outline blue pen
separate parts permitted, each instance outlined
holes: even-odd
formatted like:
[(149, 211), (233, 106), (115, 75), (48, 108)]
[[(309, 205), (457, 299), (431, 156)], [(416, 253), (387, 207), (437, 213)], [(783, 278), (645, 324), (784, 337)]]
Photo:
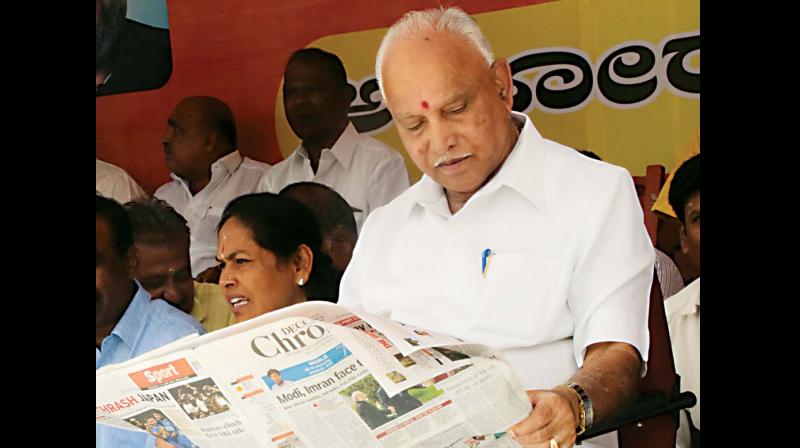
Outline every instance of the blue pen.
[(491, 259), (491, 258), (494, 254), (491, 249), (487, 248), (482, 252), (482, 273), (485, 278), (486, 276)]

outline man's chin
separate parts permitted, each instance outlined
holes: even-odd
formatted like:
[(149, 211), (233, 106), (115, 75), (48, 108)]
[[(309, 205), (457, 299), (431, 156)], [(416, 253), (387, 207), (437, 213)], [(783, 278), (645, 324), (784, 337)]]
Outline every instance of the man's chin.
[(315, 126), (312, 120), (308, 119), (309, 120), (305, 120), (289, 121), (290, 127), (295, 135), (302, 140), (312, 139), (312, 140), (316, 137), (318, 137), (319, 131)]
[(174, 159), (171, 157), (165, 157), (166, 165), (167, 169), (172, 173), (178, 174), (179, 169), (177, 165), (174, 163)]
[(482, 186), (481, 183), (465, 173), (448, 173), (436, 172), (435, 175), (427, 175), (438, 184), (443, 187), (443, 189), (450, 193), (465, 194), (476, 192)]

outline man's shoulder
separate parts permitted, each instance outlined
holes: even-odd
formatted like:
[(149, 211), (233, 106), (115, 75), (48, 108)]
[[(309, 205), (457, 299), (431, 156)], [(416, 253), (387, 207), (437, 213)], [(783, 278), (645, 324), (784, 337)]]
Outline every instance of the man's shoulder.
[(573, 148), (551, 140), (543, 139), (543, 143), (542, 147), (545, 152), (548, 164), (553, 164), (558, 173), (557, 178), (569, 181), (588, 178), (592, 181), (606, 181), (611, 182), (617, 180), (621, 177), (630, 176), (630, 174), (625, 168), (603, 161), (592, 159), (582, 154)]
[(168, 202), (172, 195), (176, 194), (180, 192), (180, 186), (177, 181), (173, 179), (163, 184), (154, 192), (153, 196), (160, 199), (164, 200)]
[(260, 171), (262, 173), (266, 173), (272, 170), (273, 166), (267, 163), (255, 160), (248, 157), (244, 157), (242, 162), (241, 167), (248, 170)]
[(197, 320), (161, 299), (152, 299), (147, 305), (148, 321), (146, 330), (152, 333), (158, 333), (162, 336), (169, 339), (176, 339), (194, 333), (205, 333), (205, 330)]
[(686, 311), (692, 311), (687, 308), (693, 305), (700, 290), (700, 279), (698, 278), (675, 294), (665, 300), (665, 308), (667, 319), (671, 325), (679, 320), (679, 316)]
[(366, 223), (370, 222), (370, 228), (375, 228), (392, 233), (397, 228), (404, 222), (404, 218), (416, 201), (419, 194), (420, 184), (423, 181), (418, 181), (405, 190), (388, 203), (375, 209), (367, 216), (367, 220), (362, 231), (366, 230)]
[(377, 162), (387, 159), (403, 160), (403, 156), (396, 150), (387, 144), (379, 140), (367, 135), (359, 134), (359, 145), (358, 149), (360, 157), (366, 157), (373, 159)]
[(279, 162), (271, 166), (271, 173), (273, 176), (282, 174), (288, 171), (292, 165), (292, 164), (296, 162), (296, 158), (300, 157), (298, 154), (299, 148), (293, 151), (282, 160)]
[(98, 182), (102, 180), (123, 179), (129, 177), (127, 172), (123, 169), (117, 166), (107, 162), (97, 159), (96, 160), (96, 179)]
[(547, 196), (551, 198), (547, 204), (559, 204), (569, 209), (582, 208), (610, 200), (619, 193), (621, 187), (635, 189), (630, 174), (625, 168), (608, 163), (589, 158), (572, 148), (550, 140), (543, 139), (539, 149), (543, 152), (542, 158), (546, 166), (541, 175), (545, 178), (544, 183)]

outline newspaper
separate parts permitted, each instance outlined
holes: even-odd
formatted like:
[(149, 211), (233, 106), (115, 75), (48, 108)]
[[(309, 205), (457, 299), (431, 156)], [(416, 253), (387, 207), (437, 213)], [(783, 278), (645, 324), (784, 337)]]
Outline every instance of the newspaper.
[(505, 431), (530, 414), (531, 405), (519, 380), (499, 354), (490, 348), (323, 302), (305, 302), (205, 335), (184, 338), (128, 361), (96, 370), (96, 421), (100, 424), (149, 433), (177, 447), (279, 447), (283, 448), (350, 447), (518, 447)]

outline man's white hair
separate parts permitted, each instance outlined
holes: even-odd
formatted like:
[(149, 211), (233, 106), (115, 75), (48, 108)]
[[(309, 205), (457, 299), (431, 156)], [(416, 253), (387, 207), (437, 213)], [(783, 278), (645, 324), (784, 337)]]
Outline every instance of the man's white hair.
[(386, 53), (395, 40), (405, 38), (419, 32), (430, 31), (446, 31), (462, 37), (470, 44), (477, 49), (490, 66), (494, 61), (494, 57), (490, 44), (483, 35), (475, 20), (460, 8), (456, 7), (445, 8), (440, 7), (421, 11), (411, 11), (407, 13), (390, 27), (387, 33), (384, 37), (378, 50), (376, 58), (375, 73), (381, 94), (385, 98), (383, 91), (382, 66)]

